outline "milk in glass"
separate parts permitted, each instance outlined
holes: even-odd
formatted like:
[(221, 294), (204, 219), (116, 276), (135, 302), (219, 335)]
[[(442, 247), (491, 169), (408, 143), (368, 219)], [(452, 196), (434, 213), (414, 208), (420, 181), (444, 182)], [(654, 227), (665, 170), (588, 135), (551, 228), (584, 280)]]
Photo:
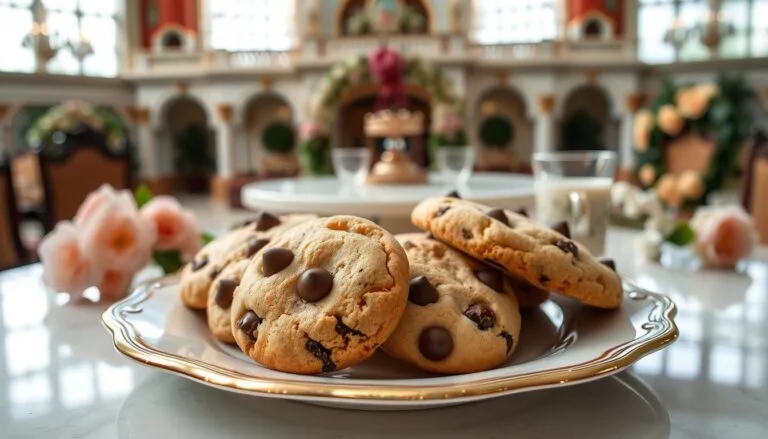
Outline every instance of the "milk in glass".
[(552, 179), (543, 178), (536, 180), (536, 211), (537, 219), (541, 224), (550, 225), (560, 221), (567, 221), (573, 239), (586, 247), (593, 255), (598, 256), (603, 254), (605, 250), (605, 239), (609, 219), (611, 178), (593, 177), (572, 177), (560, 178), (556, 177)]

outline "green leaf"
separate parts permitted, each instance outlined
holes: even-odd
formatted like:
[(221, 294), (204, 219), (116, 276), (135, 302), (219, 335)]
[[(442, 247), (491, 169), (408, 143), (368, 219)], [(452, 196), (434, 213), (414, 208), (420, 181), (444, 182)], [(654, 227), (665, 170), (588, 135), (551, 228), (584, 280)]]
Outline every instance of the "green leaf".
[(154, 197), (154, 193), (144, 184), (141, 184), (135, 191), (134, 196), (138, 207), (140, 208), (147, 204)]
[(679, 246), (685, 246), (693, 242), (695, 238), (695, 233), (687, 222), (682, 222), (676, 226), (674, 230), (665, 238), (666, 241)]
[(214, 240), (216, 238), (211, 233), (205, 232), (202, 234), (203, 245), (206, 245)]
[(179, 271), (184, 265), (179, 251), (173, 250), (175, 251), (154, 251), (152, 259), (153, 257), (154, 262), (162, 268), (165, 274), (170, 274)]

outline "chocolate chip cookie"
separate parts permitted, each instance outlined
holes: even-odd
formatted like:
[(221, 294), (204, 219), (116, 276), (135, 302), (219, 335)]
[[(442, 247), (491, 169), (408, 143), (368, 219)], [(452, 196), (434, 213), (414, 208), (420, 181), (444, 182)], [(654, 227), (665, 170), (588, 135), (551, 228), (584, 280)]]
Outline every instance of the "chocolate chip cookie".
[(454, 198), (443, 197), (427, 199), (415, 207), (411, 216), (412, 222), (418, 227), (428, 231), (436, 238), (480, 261), (501, 269), (514, 277), (522, 279), (537, 287), (570, 296), (590, 306), (611, 309), (621, 306), (623, 293), (620, 277), (609, 265), (600, 262), (589, 253), (587, 249), (569, 238), (567, 227), (560, 227), (556, 230), (536, 225), (525, 216), (508, 210), (495, 209), (475, 203)]
[(521, 319), (515, 294), (504, 294), (504, 275), (497, 270), (483, 266), (442, 243), (428, 238), (421, 234), (404, 234), (396, 237), (402, 244), (409, 259), (411, 276), (407, 306), (404, 314), (395, 331), (382, 348), (389, 354), (425, 370), (440, 373), (470, 373), (489, 369), (504, 363), (516, 348), (521, 326)]
[(390, 233), (368, 220), (350, 216), (337, 216), (313, 220), (297, 226), (273, 239), (247, 267), (232, 303), (232, 329), (236, 342), (244, 353), (266, 367), (286, 372), (310, 374), (339, 370), (360, 362), (372, 355), (376, 348), (385, 341), (396, 327), (407, 302), (409, 273), (407, 258), (403, 249)]
[(206, 309), (208, 293), (214, 280), (226, 266), (233, 262), (252, 257), (269, 242), (272, 237), (296, 225), (317, 217), (313, 215), (293, 215), (279, 216), (266, 212), (260, 212), (256, 217), (237, 228), (230, 231), (204, 246), (195, 256), (193, 260), (182, 269), (180, 283), (180, 294), (182, 302), (191, 309)]
[(242, 259), (242, 260), (229, 264), (214, 281), (211, 286), (208, 294), (207, 313), (207, 323), (211, 331), (216, 338), (226, 343), (235, 343), (231, 327), (231, 307), (236, 289), (240, 283), (243, 274), (249, 262), (249, 259)]

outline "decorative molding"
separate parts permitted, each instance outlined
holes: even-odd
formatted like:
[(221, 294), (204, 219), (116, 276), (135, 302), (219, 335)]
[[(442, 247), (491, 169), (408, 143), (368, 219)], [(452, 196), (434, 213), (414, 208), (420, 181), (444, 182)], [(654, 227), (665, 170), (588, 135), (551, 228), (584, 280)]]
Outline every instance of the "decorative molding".
[(496, 76), (497, 84), (506, 86), (508, 83), (508, 71), (504, 70), (499, 70), (496, 74)]
[(261, 84), (264, 92), (265, 91), (271, 91), (274, 83), (274, 80), (270, 77), (265, 76), (261, 78)]
[(640, 92), (633, 92), (635, 93), (630, 93), (625, 96), (625, 107), (627, 111), (631, 113), (635, 113), (643, 107), (647, 101), (648, 97), (646, 93)]
[(587, 84), (591, 86), (595, 86), (597, 83), (598, 78), (600, 71), (597, 69), (590, 69), (586, 71), (586, 80)]
[(555, 105), (555, 96), (552, 94), (548, 94), (544, 95), (540, 95), (538, 98), (538, 104), (540, 112), (547, 115), (551, 115)]
[(227, 124), (231, 123), (233, 116), (234, 109), (233, 105), (227, 103), (223, 103), (216, 106), (217, 115), (221, 121)]
[(125, 112), (129, 118), (131, 123), (138, 125), (147, 125), (150, 120), (150, 112), (149, 108), (145, 107), (137, 106), (130, 106), (125, 108)]

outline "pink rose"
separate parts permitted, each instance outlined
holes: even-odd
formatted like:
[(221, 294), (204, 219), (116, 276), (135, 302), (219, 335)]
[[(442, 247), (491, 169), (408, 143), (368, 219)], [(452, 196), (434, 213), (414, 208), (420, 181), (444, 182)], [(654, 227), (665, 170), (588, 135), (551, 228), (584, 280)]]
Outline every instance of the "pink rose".
[(103, 184), (100, 188), (88, 195), (80, 206), (73, 220), (76, 226), (80, 227), (83, 226), (104, 203), (114, 199), (119, 195), (110, 184)]
[(131, 285), (133, 277), (133, 272), (128, 272), (120, 270), (106, 270), (103, 275), (101, 280), (98, 285), (99, 290), (101, 295), (101, 299), (116, 300), (126, 296)]
[(156, 237), (156, 231), (152, 224), (140, 217), (135, 204), (130, 197), (120, 195), (102, 202), (82, 228), (82, 238), (81, 245), (84, 253), (90, 257), (99, 268), (106, 270), (114, 269), (129, 272), (136, 272), (148, 263)]
[(752, 218), (739, 206), (718, 207), (712, 206), (698, 208), (690, 223), (696, 234), (696, 247), (705, 266), (723, 268), (733, 268), (737, 262), (751, 253), (758, 240)]
[(70, 221), (61, 221), (54, 230), (41, 241), (38, 251), (43, 268), (43, 279), (46, 284), (57, 291), (70, 293), (79, 297), (85, 289), (96, 284), (99, 278), (99, 272), (82, 250), (78, 242), (80, 235), (76, 227)]
[(189, 241), (200, 240), (200, 230), (196, 219), (192, 213), (182, 207), (175, 197), (161, 195), (154, 198), (141, 209), (140, 216), (155, 227), (156, 237), (155, 249), (163, 251), (181, 249), (183, 245), (189, 247)]
[(680, 114), (684, 117), (695, 120), (701, 118), (706, 111), (712, 98), (718, 94), (719, 92), (716, 86), (709, 84), (702, 84), (677, 91), (675, 98), (675, 102)]
[(318, 124), (312, 121), (308, 121), (301, 125), (300, 130), (300, 138), (304, 140), (312, 139), (313, 138), (318, 137), (322, 130)]

